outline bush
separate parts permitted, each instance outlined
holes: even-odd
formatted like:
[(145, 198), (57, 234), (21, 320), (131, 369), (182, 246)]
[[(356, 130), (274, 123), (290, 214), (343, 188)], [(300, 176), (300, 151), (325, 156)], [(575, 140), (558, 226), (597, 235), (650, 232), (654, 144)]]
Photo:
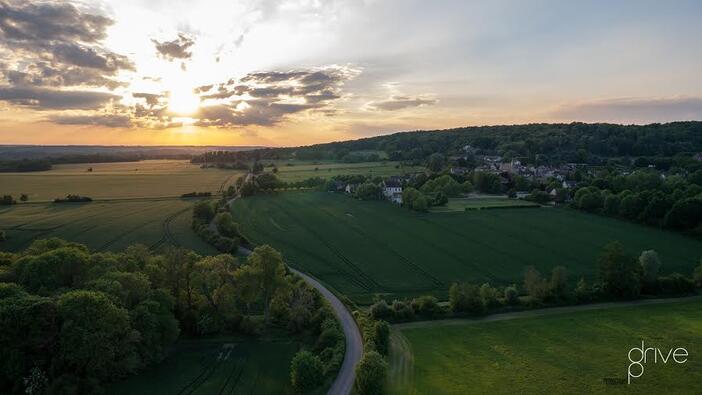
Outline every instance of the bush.
[(442, 314), (442, 309), (438, 304), (438, 300), (432, 296), (425, 295), (416, 298), (412, 300), (411, 304), (414, 311), (419, 314), (427, 317), (431, 317)]
[(323, 379), (322, 373), (323, 371), (323, 366), (321, 361), (318, 357), (307, 351), (301, 351), (295, 355), (291, 363), (291, 383), (296, 392), (305, 392), (314, 389), (322, 383)]
[(517, 304), (519, 299), (518, 298), (518, 291), (515, 285), (513, 285), (505, 288), (504, 293), (505, 303), (511, 305)]
[(457, 312), (464, 312), (483, 313), (485, 310), (479, 287), (473, 284), (467, 283), (454, 283), (449, 290), (449, 301), (452, 311)]
[(661, 292), (665, 294), (678, 295), (693, 293), (695, 289), (695, 284), (693, 280), (679, 273), (674, 273), (668, 276), (658, 278), (658, 285)]
[(322, 350), (328, 347), (334, 347), (337, 343), (339, 341), (343, 339), (343, 335), (339, 329), (335, 327), (329, 328), (323, 330), (317, 340), (316, 347), (317, 350)]
[(378, 352), (383, 355), (387, 355), (389, 350), (389, 342), (390, 328), (387, 322), (383, 321), (377, 321), (374, 326), (374, 339), (375, 347)]
[(399, 320), (410, 320), (414, 318), (414, 311), (410, 304), (403, 301), (395, 300), (392, 304), (392, 308), (395, 318)]
[(388, 318), (392, 316), (392, 311), (385, 300), (380, 300), (372, 305), (370, 309), (371, 316), (375, 319), (383, 319)]
[(497, 296), (497, 290), (488, 283), (484, 283), (480, 288), (480, 296), (485, 307), (488, 308), (497, 306), (499, 303)]
[(355, 390), (358, 395), (380, 395), (385, 393), (385, 386), (388, 368), (387, 364), (383, 358), (378, 352), (372, 351), (365, 353), (356, 368), (356, 373)]

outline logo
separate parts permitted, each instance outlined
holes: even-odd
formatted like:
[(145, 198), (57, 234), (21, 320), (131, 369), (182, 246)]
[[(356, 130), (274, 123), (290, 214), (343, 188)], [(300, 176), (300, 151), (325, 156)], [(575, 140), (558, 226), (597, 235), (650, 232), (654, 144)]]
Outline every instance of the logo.
[(646, 364), (651, 363), (656, 364), (660, 362), (666, 364), (671, 361), (678, 364), (685, 364), (689, 355), (687, 350), (681, 347), (675, 348), (670, 348), (667, 352), (659, 348), (650, 347), (646, 348), (643, 339), (640, 348), (635, 347), (630, 349), (628, 353), (628, 358), (630, 363), (627, 370), (627, 384), (631, 384), (632, 378), (639, 378), (643, 376)]

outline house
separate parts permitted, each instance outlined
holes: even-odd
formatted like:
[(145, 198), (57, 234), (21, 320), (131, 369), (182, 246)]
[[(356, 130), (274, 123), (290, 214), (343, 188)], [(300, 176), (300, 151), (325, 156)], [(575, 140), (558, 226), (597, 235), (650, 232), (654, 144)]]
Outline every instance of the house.
[(697, 153), (697, 154), (693, 156), (693, 160), (694, 159), (698, 161), (702, 161), (702, 153)]
[(402, 184), (398, 177), (391, 177), (391, 178), (383, 182), (383, 194), (385, 198), (397, 204), (402, 204), (402, 190), (403, 192)]
[(562, 182), (562, 187), (566, 189), (572, 189), (576, 187), (577, 186), (577, 182), (575, 181), (571, 181), (567, 180)]
[(523, 191), (517, 191), (515, 194), (516, 198), (519, 199), (523, 199), (529, 196), (530, 194), (529, 192)]
[(359, 185), (360, 184), (352, 184), (350, 183), (345, 186), (344, 191), (348, 194), (354, 194)]
[(343, 182), (338, 180), (334, 182), (334, 189), (337, 193), (338, 192), (344, 191), (346, 184)]
[(450, 174), (455, 175), (465, 175), (467, 172), (468, 174), (468, 169), (463, 167), (452, 167), (450, 170)]

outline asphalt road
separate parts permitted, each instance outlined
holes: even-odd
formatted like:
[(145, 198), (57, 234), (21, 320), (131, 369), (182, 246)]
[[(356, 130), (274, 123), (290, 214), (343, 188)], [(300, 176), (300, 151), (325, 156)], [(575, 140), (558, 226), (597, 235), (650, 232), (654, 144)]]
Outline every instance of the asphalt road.
[[(346, 347), (344, 359), (341, 367), (335, 380), (327, 393), (329, 395), (349, 395), (352, 391), (355, 378), (355, 367), (362, 357), (363, 351), (363, 343), (359, 329), (352, 315), (346, 307), (334, 294), (318, 281), (312, 277), (295, 269), (290, 266), (290, 270), (300, 276), (310, 285), (319, 291), (322, 295), (327, 300), (334, 311), (341, 324), (346, 340)], [(249, 255), (251, 251), (240, 246), (239, 253), (243, 255)]]

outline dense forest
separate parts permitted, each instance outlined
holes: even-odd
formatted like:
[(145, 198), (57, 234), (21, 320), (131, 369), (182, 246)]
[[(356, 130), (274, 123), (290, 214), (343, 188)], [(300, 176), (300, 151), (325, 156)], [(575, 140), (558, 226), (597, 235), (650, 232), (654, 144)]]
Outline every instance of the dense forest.
[(216, 162), (238, 162), (254, 160), (286, 159), (321, 160), (325, 159), (344, 160), (349, 154), (360, 151), (385, 151), (391, 160), (416, 161), (425, 159), (435, 152), (450, 155), (465, 152), (466, 146), (470, 146), (470, 150), (487, 155), (501, 155), (506, 158), (522, 158), (529, 162), (558, 163), (578, 162), (596, 164), (607, 158), (636, 157), (670, 157), (684, 153), (690, 154), (702, 151), (702, 122), (692, 121), (642, 125), (622, 125), (599, 123), (539, 124), (469, 127), (444, 130), (405, 132), (382, 136), (302, 147), (261, 149), (253, 151), (231, 152), (218, 151), (207, 153), (193, 157), (193, 163)]
[(304, 344), (301, 358), (312, 359), (318, 368), (314, 372), (292, 371), (306, 374), (308, 388), (320, 385), (325, 378), (333, 377), (341, 364), (344, 353), (343, 336), (332, 311), (317, 291), (287, 269), (280, 254), (269, 246), (259, 246), (244, 260), (227, 254), (203, 257), (191, 251), (172, 248), (158, 255), (138, 244), (118, 253), (98, 253), (89, 251), (86, 246), (57, 239), (37, 240), (22, 253), (0, 253), (0, 393), (33, 394), (100, 394), (105, 384), (138, 372), (164, 359), (173, 343), (180, 337), (237, 334), (256, 336), (270, 330), (286, 332)]

